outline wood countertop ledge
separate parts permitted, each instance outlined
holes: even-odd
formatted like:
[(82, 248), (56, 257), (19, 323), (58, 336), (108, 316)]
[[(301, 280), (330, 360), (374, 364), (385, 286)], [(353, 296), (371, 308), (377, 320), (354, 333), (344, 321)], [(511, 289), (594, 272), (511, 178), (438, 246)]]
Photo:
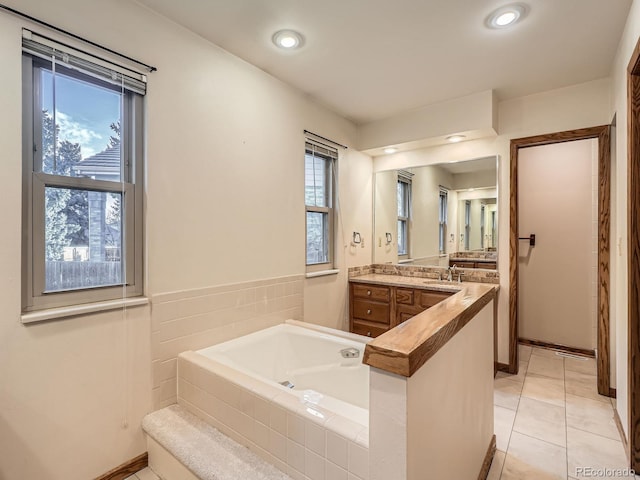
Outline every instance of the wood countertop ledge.
[[(443, 301), (379, 336), (366, 345), (363, 362), (373, 367), (395, 374), (410, 377), (460, 330), (486, 305), (496, 296), (498, 285), (470, 283), (454, 284), (459, 291)], [(423, 282), (424, 287), (428, 289), (433, 287)], [(355, 277), (350, 281), (360, 281), (360, 277)], [(411, 279), (410, 283), (414, 283), (416, 279)], [(400, 283), (399, 277), (396, 282)]]

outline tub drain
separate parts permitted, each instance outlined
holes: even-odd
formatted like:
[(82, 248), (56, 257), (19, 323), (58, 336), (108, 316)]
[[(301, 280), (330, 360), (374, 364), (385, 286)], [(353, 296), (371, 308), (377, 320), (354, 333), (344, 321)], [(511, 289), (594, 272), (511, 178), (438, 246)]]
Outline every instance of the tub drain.
[(287, 380), (281, 382), (278, 382), (282, 385), (288, 388), (292, 389), (294, 388), (294, 384)]

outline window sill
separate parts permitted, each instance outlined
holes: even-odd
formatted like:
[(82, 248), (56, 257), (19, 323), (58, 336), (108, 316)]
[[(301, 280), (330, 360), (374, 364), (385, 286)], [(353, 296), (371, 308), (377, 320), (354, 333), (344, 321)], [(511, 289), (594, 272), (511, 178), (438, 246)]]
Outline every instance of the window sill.
[(328, 270), (325, 270), (313, 272), (306, 273), (306, 278), (312, 278), (325, 276), (338, 274), (339, 273), (339, 269), (332, 269)]
[(21, 323), (26, 324), (65, 318), (92, 313), (139, 306), (148, 305), (150, 300), (146, 297), (133, 297), (131, 298), (121, 299), (77, 305), (48, 309), (21, 314)]

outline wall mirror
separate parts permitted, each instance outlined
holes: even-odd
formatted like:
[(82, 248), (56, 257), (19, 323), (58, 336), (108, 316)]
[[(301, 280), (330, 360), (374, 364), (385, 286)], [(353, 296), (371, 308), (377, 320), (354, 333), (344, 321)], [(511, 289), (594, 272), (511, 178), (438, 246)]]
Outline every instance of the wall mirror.
[(374, 201), (374, 220), (373, 263), (400, 263), (405, 264), (447, 266), (454, 263), (465, 268), (497, 268), (498, 225), (498, 156), (492, 156), (476, 159), (377, 172), (375, 176)]

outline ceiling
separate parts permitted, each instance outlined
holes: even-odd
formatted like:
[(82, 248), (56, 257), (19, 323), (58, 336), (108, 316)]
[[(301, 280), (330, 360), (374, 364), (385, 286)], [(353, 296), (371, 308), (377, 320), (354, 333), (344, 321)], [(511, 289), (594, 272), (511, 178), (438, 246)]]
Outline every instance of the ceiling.
[[(183, 0), (137, 0), (143, 4), (302, 91), (334, 111), (359, 124), (391, 117), (419, 107), (491, 89), (503, 100), (609, 76), (616, 50), (632, 0), (528, 0), (529, 12), (525, 19), (509, 29), (491, 30), (483, 23), (492, 10), (512, 2), (492, 0)], [(295, 29), (305, 37), (305, 46), (294, 52), (279, 51), (271, 41), (272, 33), (282, 29)]]

